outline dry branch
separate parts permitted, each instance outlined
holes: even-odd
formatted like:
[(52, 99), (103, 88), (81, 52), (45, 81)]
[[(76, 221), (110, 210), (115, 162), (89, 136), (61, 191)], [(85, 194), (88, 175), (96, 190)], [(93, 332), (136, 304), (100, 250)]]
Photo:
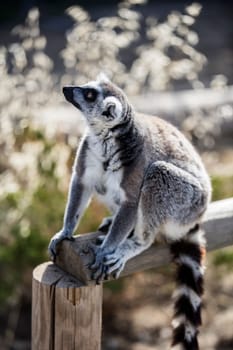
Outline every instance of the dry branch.
[(165, 92), (149, 93), (145, 95), (136, 96), (131, 99), (137, 110), (151, 114), (166, 115), (170, 116), (174, 115), (174, 113), (179, 115), (181, 120), (185, 110), (186, 111), (194, 110), (204, 108), (214, 108), (226, 104), (233, 104), (233, 86), (229, 86), (223, 89), (203, 89), (191, 90), (193, 89), (174, 92)]
[[(64, 241), (60, 243), (58, 250), (58, 255), (55, 263), (65, 271), (77, 278), (87, 285), (92, 283), (88, 266), (94, 259), (93, 254), (88, 249), (88, 243), (95, 240), (99, 233), (97, 232), (78, 236), (76, 236), (74, 241)], [(207, 241), (207, 250), (209, 251), (233, 245), (233, 198), (227, 199), (211, 203), (203, 221), (202, 225), (206, 233)], [(151, 268), (159, 267), (168, 264), (170, 261), (169, 251), (167, 246), (160, 244), (153, 244), (150, 248), (132, 259), (127, 263), (121, 276), (129, 275), (135, 272)]]

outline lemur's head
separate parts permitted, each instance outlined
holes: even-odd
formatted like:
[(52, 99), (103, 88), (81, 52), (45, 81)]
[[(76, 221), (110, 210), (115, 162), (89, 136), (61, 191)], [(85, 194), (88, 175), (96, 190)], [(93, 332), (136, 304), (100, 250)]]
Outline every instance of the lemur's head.
[(99, 76), (96, 81), (92, 81), (84, 85), (78, 86), (66, 86), (62, 89), (66, 99), (82, 112), (86, 118), (90, 126), (103, 127), (111, 128), (120, 123), (125, 119), (125, 115), (130, 107), (126, 97), (122, 91), (104, 76)]

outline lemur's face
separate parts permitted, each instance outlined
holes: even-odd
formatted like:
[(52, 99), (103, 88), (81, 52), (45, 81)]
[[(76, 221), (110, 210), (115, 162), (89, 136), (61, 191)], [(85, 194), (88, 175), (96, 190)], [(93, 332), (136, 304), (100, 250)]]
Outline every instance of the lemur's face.
[(90, 126), (97, 127), (106, 127), (110, 128), (120, 123), (123, 117), (125, 109), (126, 99), (124, 95), (121, 90), (114, 85), (108, 80), (96, 80), (81, 86), (66, 86), (62, 89), (66, 99), (70, 102), (83, 113), (87, 120)]

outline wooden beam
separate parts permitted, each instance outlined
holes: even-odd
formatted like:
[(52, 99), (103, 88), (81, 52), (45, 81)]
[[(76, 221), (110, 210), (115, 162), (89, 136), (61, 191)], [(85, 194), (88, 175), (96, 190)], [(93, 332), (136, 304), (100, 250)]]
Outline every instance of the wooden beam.
[[(91, 264), (94, 258), (92, 252), (88, 250), (88, 245), (90, 241), (94, 242), (100, 233), (96, 232), (97, 233), (92, 233), (76, 236), (74, 241), (64, 241), (59, 244), (58, 251), (58, 255), (55, 263), (65, 271), (82, 281), (86, 286), (94, 283), (91, 279), (88, 265)], [(233, 198), (227, 199), (211, 203), (207, 212), (203, 220), (203, 227), (206, 233), (207, 243), (207, 250), (209, 251), (233, 245)], [(159, 267), (168, 264), (170, 261), (170, 256), (168, 247), (161, 244), (153, 244), (148, 250), (128, 261), (121, 275), (124, 276), (140, 271), (151, 268)]]

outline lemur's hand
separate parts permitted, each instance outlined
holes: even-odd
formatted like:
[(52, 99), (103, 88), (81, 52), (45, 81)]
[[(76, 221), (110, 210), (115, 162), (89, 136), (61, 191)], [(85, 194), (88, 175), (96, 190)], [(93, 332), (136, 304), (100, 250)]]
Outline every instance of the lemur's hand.
[(68, 234), (66, 231), (62, 230), (58, 232), (52, 237), (52, 238), (49, 244), (48, 249), (50, 255), (52, 260), (55, 260), (57, 253), (57, 244), (63, 240), (66, 239), (71, 240), (75, 239), (71, 236), (73, 235)]
[(92, 244), (91, 243), (90, 248), (93, 252), (95, 256), (95, 260), (89, 267), (92, 272), (91, 278), (96, 281), (97, 284), (101, 283), (104, 280), (108, 280), (111, 276), (114, 278), (118, 278), (124, 267), (127, 260), (128, 260), (128, 256), (127, 251), (124, 251), (118, 248), (113, 251), (111, 251), (102, 245), (98, 245), (98, 240), (96, 245)]
[(92, 251), (95, 257), (95, 259), (91, 265), (89, 267), (92, 272), (92, 274), (91, 278), (96, 281), (97, 284), (100, 284), (103, 280), (107, 280), (110, 274), (109, 273), (109, 269), (108, 265), (105, 264), (105, 259), (106, 255), (110, 252), (103, 247), (103, 244), (99, 245), (97, 240), (96, 244), (90, 243), (89, 247)]

